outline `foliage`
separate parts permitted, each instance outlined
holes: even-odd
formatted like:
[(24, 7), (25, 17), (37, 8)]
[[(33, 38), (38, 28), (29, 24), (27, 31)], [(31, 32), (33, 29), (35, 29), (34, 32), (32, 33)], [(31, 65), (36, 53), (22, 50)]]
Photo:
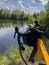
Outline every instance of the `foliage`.
[(2, 9), (0, 11), (0, 18), (7, 19), (9, 19), (11, 16), (10, 10), (6, 10)]
[(45, 22), (45, 18), (47, 13), (45, 12), (41, 12), (39, 16), (37, 16), (37, 20), (42, 24), (44, 25)]
[[(2, 9), (0, 10), (0, 19), (5, 19), (5, 20), (8, 19), (9, 20), (10, 19), (10, 20), (20, 20), (20, 21), (27, 21), (27, 20), (30, 20), (31, 17), (30, 16), (28, 17), (28, 15), (23, 12), (20, 11), (18, 10), (13, 10), (13, 11), (7, 10), (7, 9)], [(29, 18), (29, 19), (28, 19)]]
[(33, 16), (36, 20), (39, 15), (39, 13), (34, 13)]
[(46, 12), (48, 12), (49, 14), (49, 1), (45, 6)]
[(3, 55), (0, 55), (0, 65), (8, 65), (9, 61), (10, 62), (7, 56)]
[(29, 24), (33, 24), (35, 20), (35, 18), (29, 15), (28, 16), (28, 21), (25, 23)]
[[(25, 14), (25, 13), (18, 10), (14, 10), (11, 12), (10, 10), (6, 10), (2, 9), (0, 11), (0, 27), (2, 27), (6, 26), (6, 27), (10, 25), (11, 23), (12, 25), (15, 24), (13, 25), (19, 24), (23, 25), (23, 23), (29, 24), (33, 24), (35, 20), (36, 20), (44, 26), (44, 29), (48, 30), (47, 29), (49, 30), (49, 1), (47, 5), (46, 3), (45, 9), (47, 10), (39, 13), (34, 13), (33, 15)], [(0, 55), (0, 65), (17, 65), (23, 63), (23, 62), (19, 53), (19, 50), (15, 48), (14, 51), (12, 48), (13, 51), (10, 50), (10, 49), (7, 51), (6, 52), (4, 55)], [(28, 48), (26, 48), (26, 51), (22, 52), (24, 56), (25, 58), (26, 56), (26, 61), (28, 59), (32, 49)], [(48, 39), (44, 37), (44, 40), (46, 44), (47, 51), (49, 52), (49, 40)], [(49, 38), (49, 31), (45, 34), (48, 34), (45, 36)], [(4, 23), (5, 23), (5, 24), (4, 25)], [(29, 52), (28, 53), (28, 51), (29, 51)]]
[[(0, 65), (18, 65), (22, 63), (23, 63), (23, 62), (19, 53), (19, 52), (18, 48), (14, 48), (16, 49), (13, 49), (13, 51), (9, 49), (9, 51), (8, 49), (4, 55), (0, 55)], [(28, 59), (31, 52), (32, 50), (32, 48), (26, 48), (26, 51), (22, 52), (24, 56), (25, 59), (26, 57), (26, 61)], [(29, 50), (30, 52), (28, 52)]]

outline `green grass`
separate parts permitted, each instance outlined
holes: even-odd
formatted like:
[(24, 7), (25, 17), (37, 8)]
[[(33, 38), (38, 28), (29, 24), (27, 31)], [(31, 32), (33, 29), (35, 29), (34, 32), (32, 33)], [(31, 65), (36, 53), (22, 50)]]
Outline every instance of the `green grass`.
[[(8, 53), (7, 51), (4, 55), (0, 55), (0, 65), (18, 65), (22, 63), (23, 63), (21, 56), (20, 56), (18, 48), (14, 49), (13, 51), (9, 50), (8, 49)], [(31, 53), (32, 49), (33, 48), (25, 48), (27, 49), (23, 52), (22, 50), (22, 53), (26, 61), (27, 61)]]
[[(20, 65), (24, 62), (23, 61), (19, 53), (19, 49), (17, 48), (13, 49), (8, 49), (5, 54), (0, 55), (0, 65)], [(26, 61), (28, 61), (29, 58), (32, 51), (32, 48), (27, 47), (24, 52), (23, 50), (22, 53)], [(44, 42), (46, 46), (47, 51), (49, 52), (49, 40), (44, 40)], [(37, 60), (37, 55), (35, 56), (36, 58)]]

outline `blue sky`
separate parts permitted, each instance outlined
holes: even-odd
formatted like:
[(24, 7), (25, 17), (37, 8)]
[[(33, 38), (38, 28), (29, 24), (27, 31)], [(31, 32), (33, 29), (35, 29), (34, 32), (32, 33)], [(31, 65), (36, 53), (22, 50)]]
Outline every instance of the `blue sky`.
[(26, 13), (33, 14), (35, 12), (39, 12), (44, 10), (44, 7), (49, 0), (0, 0), (0, 9), (5, 8), (3, 9), (8, 9), (12, 10), (17, 9), (24, 11)]

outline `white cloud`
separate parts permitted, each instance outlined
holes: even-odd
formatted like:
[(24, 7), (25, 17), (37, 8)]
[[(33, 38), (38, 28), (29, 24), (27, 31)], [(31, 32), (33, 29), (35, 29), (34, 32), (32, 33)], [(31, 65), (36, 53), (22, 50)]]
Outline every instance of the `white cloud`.
[(32, 8), (32, 7), (30, 3), (28, 3), (28, 8)]
[(32, 1), (35, 5), (35, 0), (33, 0)]
[(23, 3), (23, 1), (22, 0), (18, 0), (19, 3)]
[(0, 0), (0, 9), (2, 9), (3, 7), (3, 9), (7, 7), (9, 5), (2, 0)]
[(31, 15), (36, 12), (37, 13), (41, 11), (36, 7), (31, 7), (29, 8), (25, 8), (24, 12), (28, 14), (32, 14)]
[(31, 3), (27, 3), (28, 7), (26, 7), (23, 5), (23, 1), (18, 1), (19, 5), (19, 6), (21, 9), (22, 10), (27, 14), (31, 14), (31, 15), (36, 12), (36, 13), (41, 11), (36, 7), (31, 6)]
[(5, 3), (2, 1), (0, 1), (0, 7), (2, 7)]
[(40, 0), (32, 0), (32, 1), (34, 4), (38, 2), (38, 3), (42, 3), (41, 2)]
[(25, 13), (29, 14), (33, 15), (32, 14), (36, 12), (37, 13), (41, 11), (36, 7), (33, 7), (29, 2), (28, 7), (27, 6), (24, 10)]
[(6, 2), (8, 0), (2, 0)]
[(21, 9), (22, 10), (27, 14), (31, 14), (31, 15), (36, 12), (36, 13), (39, 12), (41, 11), (36, 7), (31, 6), (31, 4), (29, 3), (27, 3), (28, 7), (26, 7), (23, 5), (23, 1), (18, 1), (19, 5), (19, 6)]
[(11, 7), (15, 8), (15, 5), (11, 4)]
[(18, 4), (20, 8), (24, 9), (25, 8), (23, 4), (23, 1), (21, 0), (17, 2), (19, 3)]
[(9, 10), (10, 10), (9, 6), (4, 7)]
[(34, 4), (38, 2), (39, 3), (43, 3), (41, 4), (46, 5), (49, 0), (32, 0), (32, 1)]
[[(4, 8), (12, 10), (16, 8), (22, 10), (26, 13), (33, 14), (35, 12), (40, 12), (40, 8), (39, 10), (37, 5), (36, 7), (32, 6), (30, 2), (27, 3), (25, 7), (24, 3), (25, 4), (24, 0), (17, 0), (16, 5), (17, 6), (13, 5), (14, 4), (9, 2), (11, 1), (7, 2), (5, 2), (9, 0), (0, 0), (0, 8)], [(44, 5), (49, 1), (47, 0), (31, 0), (31, 3), (32, 1), (35, 5), (37, 1), (38, 2), (39, 2)], [(28, 5), (28, 3), (29, 3), (29, 4)], [(41, 4), (41, 6), (42, 6), (42, 5)], [(27, 6), (27, 7), (26, 8), (26, 6)]]
[(48, 1), (49, 0), (40, 0), (44, 6), (45, 5), (46, 5)]

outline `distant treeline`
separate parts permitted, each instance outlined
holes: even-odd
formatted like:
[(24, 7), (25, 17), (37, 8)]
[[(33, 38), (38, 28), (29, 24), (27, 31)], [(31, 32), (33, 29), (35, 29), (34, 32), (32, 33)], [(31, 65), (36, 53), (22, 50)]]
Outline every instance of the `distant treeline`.
[(28, 15), (24, 13), (24, 10), (23, 12), (18, 10), (14, 10), (12, 11), (5, 9), (0, 9), (0, 19), (2, 20), (6, 20), (6, 19), (10, 20), (8, 19), (12, 20), (16, 20), (25, 21), (32, 20), (32, 16), (28, 14)]
[(7, 19), (20, 20), (26, 20), (27, 18), (27, 16), (23, 13), (25, 12), (20, 12), (19, 10), (15, 10), (11, 11), (6, 9), (1, 9), (0, 12), (0, 19)]

